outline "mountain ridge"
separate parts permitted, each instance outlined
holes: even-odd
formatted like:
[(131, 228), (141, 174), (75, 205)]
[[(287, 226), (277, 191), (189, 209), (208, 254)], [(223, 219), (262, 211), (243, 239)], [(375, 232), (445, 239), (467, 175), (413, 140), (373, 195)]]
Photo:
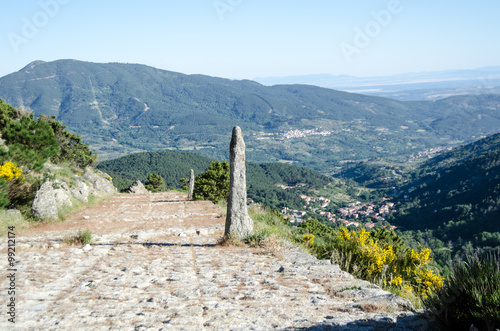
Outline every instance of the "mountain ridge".
[[(232, 80), (201, 75), (187, 75), (136, 64), (111, 63), (103, 64), (70, 60), (60, 60), (49, 62), (33, 62), (19, 71), (0, 78), (0, 97), (17, 107), (25, 107), (38, 115), (42, 113), (55, 116), (73, 131), (83, 136), (86, 142), (104, 159), (114, 158), (135, 152), (155, 150), (194, 150), (203, 155), (219, 159), (227, 158), (227, 135), (236, 124), (243, 128), (246, 138), (249, 160), (257, 162), (272, 161), (291, 162), (330, 174), (345, 160), (361, 160), (376, 157), (399, 157), (403, 162), (406, 156), (416, 151), (438, 146), (450, 146), (474, 140), (497, 131), (500, 126), (500, 96), (472, 96), (465, 100), (450, 99), (446, 102), (401, 102), (390, 99), (363, 95), (304, 85), (280, 85), (269, 87), (247, 80)], [(301, 134), (286, 139), (283, 134), (297, 129)], [(310, 133), (327, 132), (323, 137)]]

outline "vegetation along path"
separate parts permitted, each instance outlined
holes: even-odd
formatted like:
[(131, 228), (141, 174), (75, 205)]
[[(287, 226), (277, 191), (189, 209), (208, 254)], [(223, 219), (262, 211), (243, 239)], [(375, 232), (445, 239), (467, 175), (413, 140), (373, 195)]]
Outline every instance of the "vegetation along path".
[[(259, 330), (300, 330), (426, 330), (426, 322), (409, 311), (411, 304), (403, 299), (392, 295), (367, 282), (356, 279), (328, 261), (320, 261), (292, 246), (285, 243), (271, 247), (243, 247), (220, 245), (224, 227), (223, 209), (209, 202), (201, 201), (188, 201), (183, 193), (168, 192), (142, 195), (118, 194), (96, 206), (80, 211), (63, 223), (47, 224), (16, 235), (16, 324), (9, 323), (6, 315), (7, 295), (0, 295), (0, 329), (21, 330)], [(70, 245), (67, 239), (87, 229), (93, 233), (92, 245)], [(2, 255), (6, 257), (6, 238), (1, 238)], [(2, 270), (7, 271), (7, 259), (2, 258)], [(2, 284), (6, 285), (7, 272), (3, 272)]]

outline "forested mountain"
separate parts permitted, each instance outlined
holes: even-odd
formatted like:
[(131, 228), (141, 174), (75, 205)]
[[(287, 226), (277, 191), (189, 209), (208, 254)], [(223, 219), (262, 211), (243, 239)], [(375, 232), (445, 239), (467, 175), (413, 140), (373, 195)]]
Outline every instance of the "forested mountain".
[(453, 245), (458, 246), (470, 241), (474, 246), (485, 247), (493, 247), (500, 246), (500, 134), (496, 134), (475, 142), (441, 154), (422, 164), (413, 174), (413, 179), (403, 187), (399, 198), (398, 211), (389, 221), (408, 230), (432, 230), (435, 237), (445, 242), (451, 241)]
[(247, 159), (258, 162), (287, 161), (331, 174), (344, 160), (361, 160), (376, 157), (396, 157), (403, 161), (408, 154), (436, 146), (449, 146), (471, 141), (495, 132), (500, 126), (500, 95), (489, 95), (453, 97), (435, 102), (401, 102), (390, 99), (348, 93), (306, 85), (279, 85), (267, 87), (249, 80), (238, 81), (199, 75), (186, 75), (136, 64), (100, 64), (68, 60), (50, 62), (35, 61), (19, 71), (0, 78), (0, 97), (17, 107), (23, 107), (37, 114), (54, 115), (71, 130), (83, 136), (85, 141), (104, 159), (125, 155), (132, 152), (150, 150), (195, 150), (201, 154), (220, 159), (226, 158), (231, 129), (236, 125), (242, 127), (247, 145)]
[[(300, 209), (307, 203), (299, 196), (303, 194), (312, 194), (316, 192), (328, 190), (332, 195), (336, 191), (341, 192), (346, 196), (346, 189), (339, 181), (306, 168), (279, 163), (271, 163), (257, 164), (249, 162), (246, 166), (247, 172), (247, 181), (248, 197), (259, 203), (271, 208), (281, 208), (286, 207)], [(190, 152), (168, 151), (138, 153), (116, 159), (101, 162), (97, 168), (107, 173), (113, 178), (113, 182), (118, 189), (122, 190), (128, 187), (136, 180), (146, 181), (148, 174), (155, 172), (163, 177), (168, 188), (182, 188), (180, 179), (189, 177), (190, 169), (193, 169), (196, 176), (204, 172), (210, 164), (216, 160)]]

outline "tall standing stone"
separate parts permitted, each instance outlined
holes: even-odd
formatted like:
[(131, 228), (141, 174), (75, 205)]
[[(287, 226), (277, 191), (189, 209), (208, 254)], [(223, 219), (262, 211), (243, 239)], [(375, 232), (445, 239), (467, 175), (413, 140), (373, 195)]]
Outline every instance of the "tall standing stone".
[(230, 145), (230, 184), (225, 227), (225, 235), (233, 234), (241, 238), (253, 233), (253, 220), (248, 216), (247, 205), (246, 179), (245, 156), (245, 145), (240, 127), (236, 126), (233, 130), (232, 135), (232, 139)]
[(194, 185), (195, 178), (193, 169), (191, 169), (190, 174), (189, 184), (188, 189), (188, 200), (192, 200), (193, 199)]

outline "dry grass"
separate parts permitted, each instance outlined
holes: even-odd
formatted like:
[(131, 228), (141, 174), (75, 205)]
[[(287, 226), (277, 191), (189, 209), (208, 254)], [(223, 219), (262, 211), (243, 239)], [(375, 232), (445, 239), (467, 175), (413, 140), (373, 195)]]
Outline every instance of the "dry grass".
[(63, 242), (69, 245), (79, 245), (90, 244), (92, 241), (92, 235), (91, 231), (87, 229), (87, 230), (83, 231), (79, 230), (77, 234), (73, 236), (67, 238), (63, 240)]
[(234, 248), (245, 247), (246, 245), (244, 241), (236, 236), (237, 235), (230, 234), (228, 235), (223, 237), (218, 240), (216, 244), (216, 247)]

